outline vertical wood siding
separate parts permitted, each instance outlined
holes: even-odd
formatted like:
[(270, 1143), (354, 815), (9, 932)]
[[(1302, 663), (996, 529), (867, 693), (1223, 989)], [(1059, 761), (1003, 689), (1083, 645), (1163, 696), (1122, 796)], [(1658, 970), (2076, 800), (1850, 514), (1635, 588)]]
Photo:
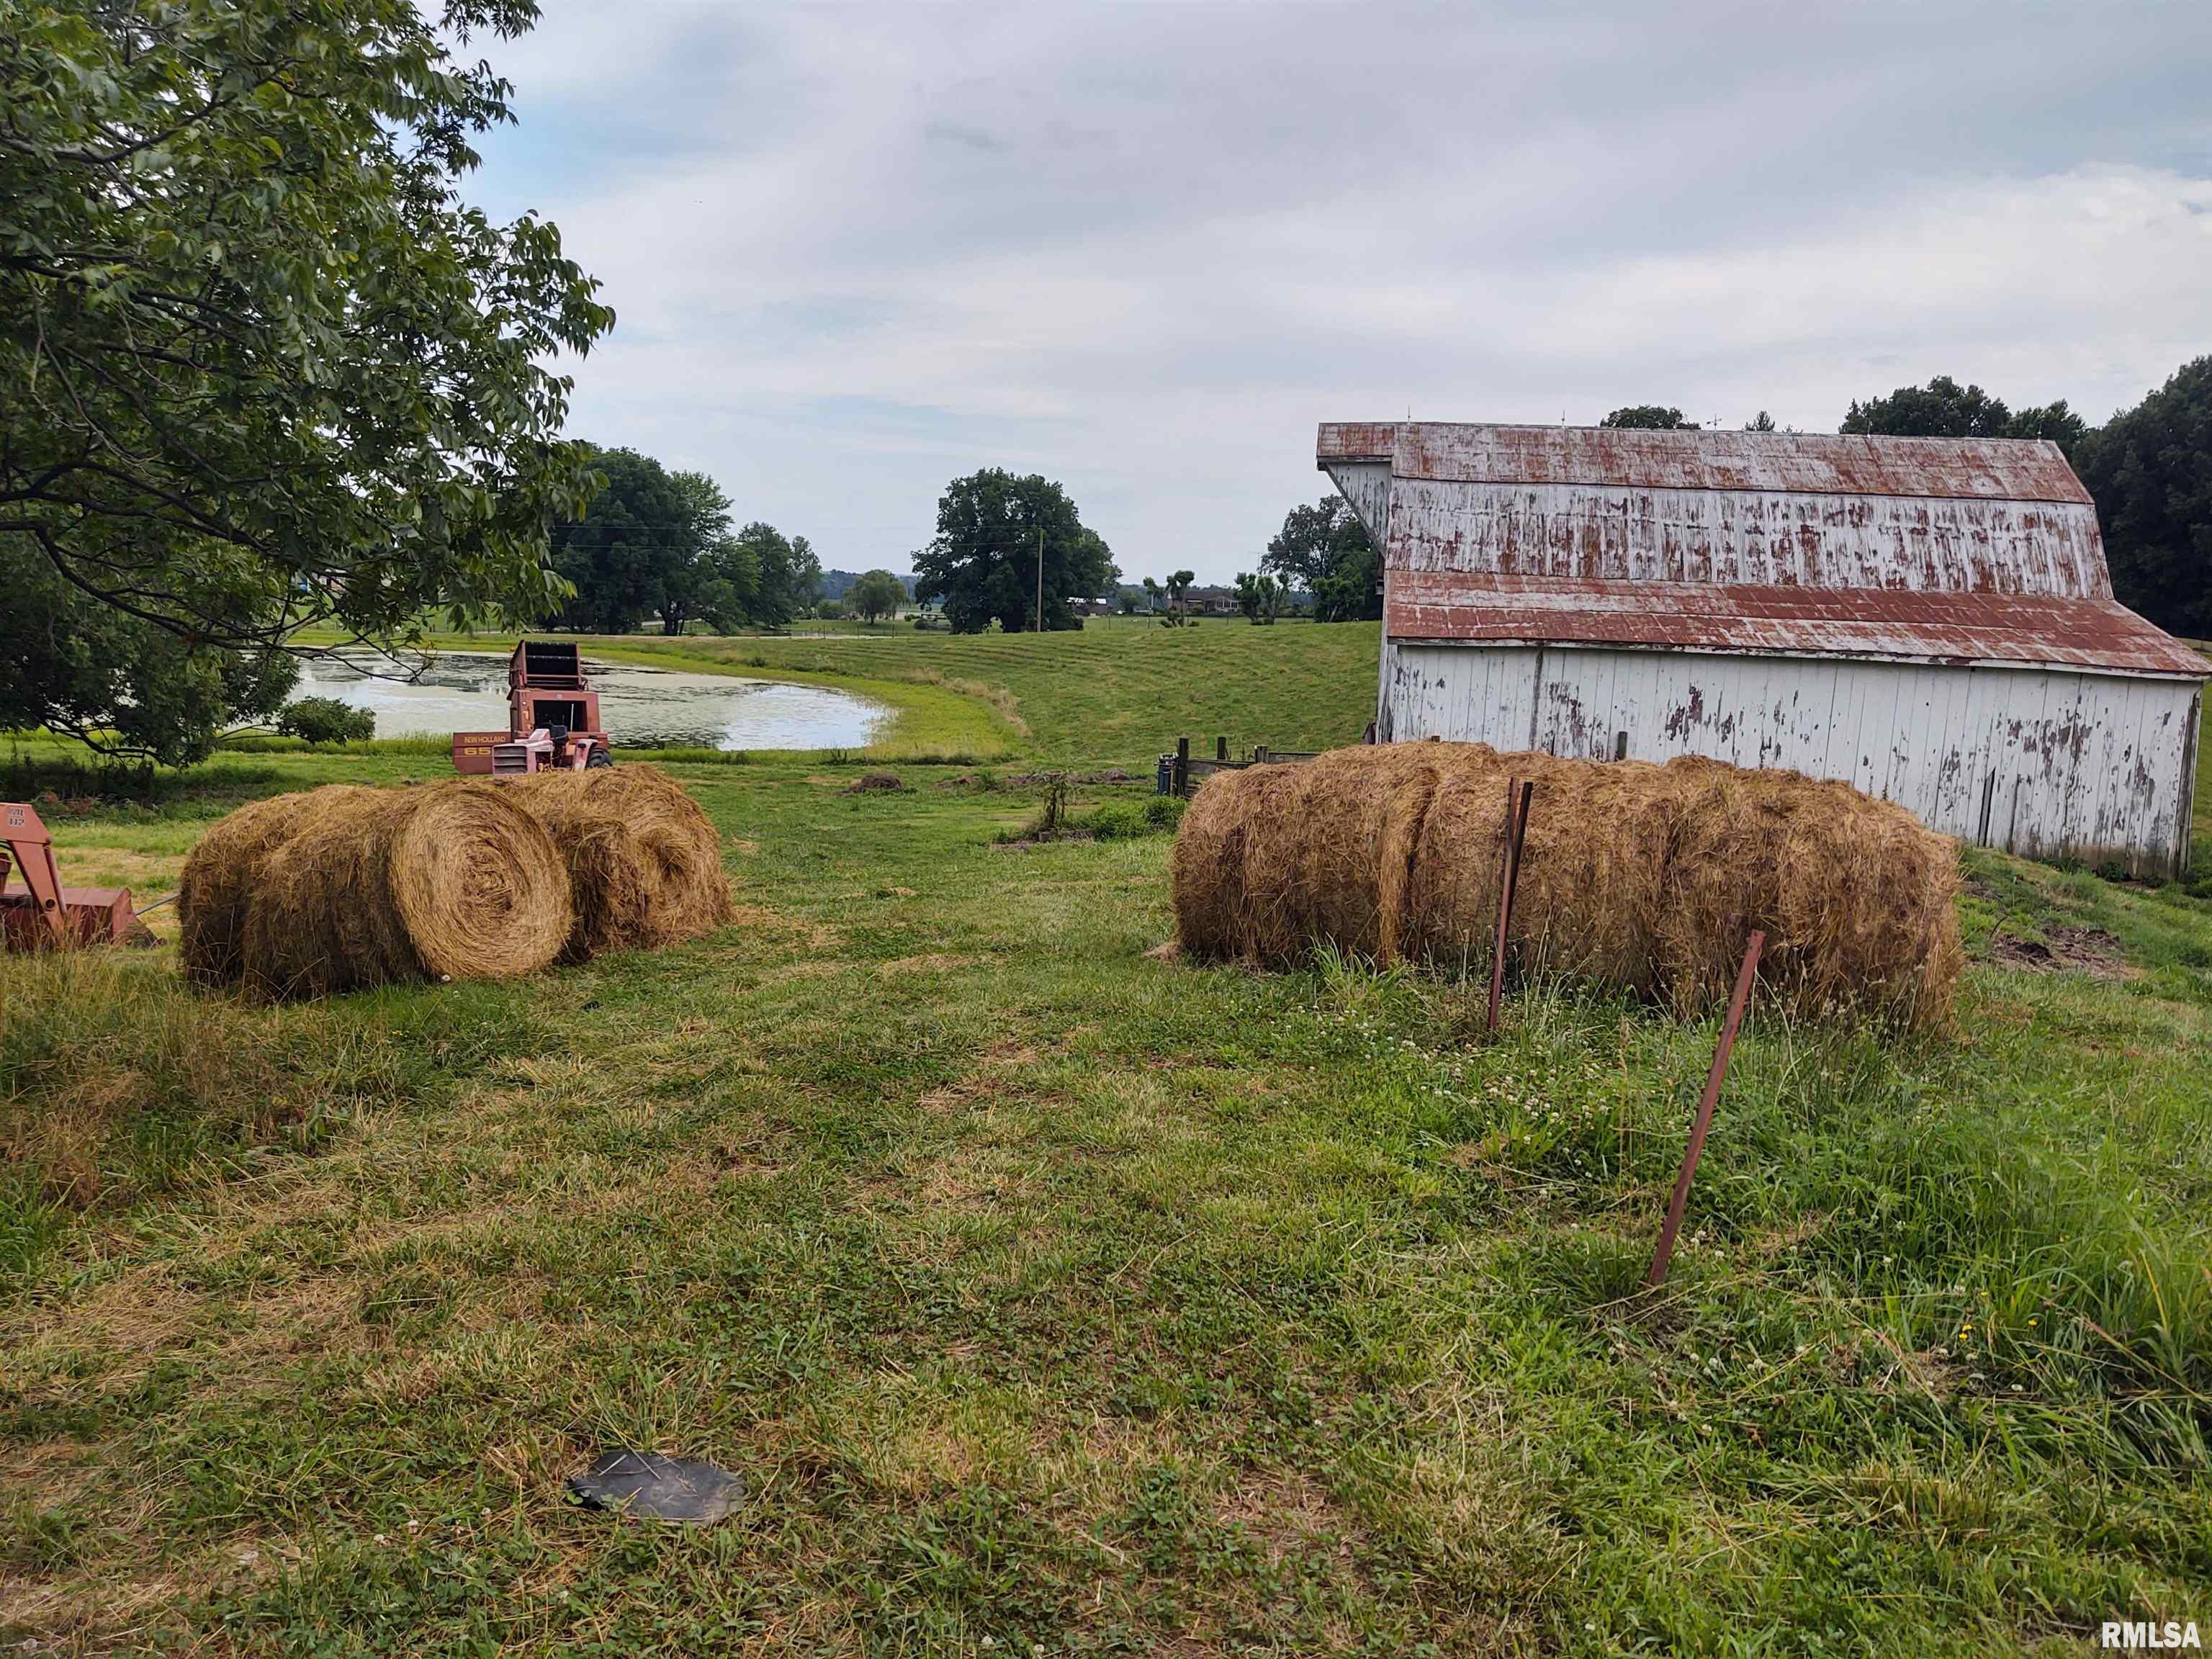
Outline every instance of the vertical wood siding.
[(2185, 795), (2201, 687), (2179, 682), (2038, 669), (1527, 646), (1438, 645), (1395, 640), (1385, 645), (1379, 734), (1394, 741), (1440, 737), (1596, 759), (1612, 758), (1618, 732), (1627, 732), (1629, 756), (1653, 761), (1695, 753), (1743, 767), (1787, 769), (1843, 781), (1911, 809), (1930, 828), (2026, 856), (2121, 863), (2138, 876), (2171, 876), (2186, 871), (2191, 804)]

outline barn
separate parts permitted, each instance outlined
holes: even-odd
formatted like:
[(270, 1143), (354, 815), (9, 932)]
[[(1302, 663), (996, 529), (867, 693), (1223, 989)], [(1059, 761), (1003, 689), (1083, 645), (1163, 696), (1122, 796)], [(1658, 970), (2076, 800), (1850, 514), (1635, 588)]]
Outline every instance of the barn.
[(2014, 853), (2170, 877), (2186, 871), (2205, 659), (2114, 601), (2094, 503), (2056, 447), (2046, 442), (1411, 422), (1323, 424), (1317, 458), (1381, 550), (1385, 608), (1376, 731), (1382, 741), (1441, 738), (1597, 758), (1700, 754), (1741, 766), (1797, 769), (1903, 803), (1932, 828)]

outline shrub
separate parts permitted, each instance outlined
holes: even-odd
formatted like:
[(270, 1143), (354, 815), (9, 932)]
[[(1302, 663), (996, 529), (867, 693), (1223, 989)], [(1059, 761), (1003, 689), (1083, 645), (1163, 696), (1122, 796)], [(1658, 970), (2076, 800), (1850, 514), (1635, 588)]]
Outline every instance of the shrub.
[(1115, 802), (1099, 808), (1084, 823), (1098, 839), (1124, 839), (1172, 832), (1179, 823), (1186, 802), (1175, 797), (1155, 795), (1141, 802)]
[(279, 717), (276, 728), (281, 735), (297, 737), (311, 745), (368, 740), (374, 736), (375, 716), (372, 711), (355, 708), (333, 697), (313, 696), (296, 700), (285, 706)]

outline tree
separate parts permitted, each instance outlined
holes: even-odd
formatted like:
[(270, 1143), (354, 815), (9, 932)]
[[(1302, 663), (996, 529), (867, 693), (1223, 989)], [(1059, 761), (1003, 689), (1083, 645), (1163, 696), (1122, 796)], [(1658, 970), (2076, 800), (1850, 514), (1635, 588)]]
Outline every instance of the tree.
[(282, 645), (302, 623), (329, 623), (383, 644), (409, 637), (426, 606), (460, 617), (543, 615), (560, 595), (544, 557), (548, 522), (574, 516), (592, 487), (584, 447), (560, 441), (569, 382), (543, 365), (560, 350), (584, 352), (613, 322), (551, 226), (530, 216), (498, 227), (459, 197), (476, 134), (508, 118), (506, 82), (453, 55), (476, 32), (513, 37), (535, 21), (530, 0), (452, 0), (427, 17), (409, 0), (336, 0), (308, 7), (57, 3), (10, 9), (0, 52), (0, 580), (11, 597), (0, 625), (0, 707), (111, 749), (181, 763), (202, 757), (227, 721), (267, 714)]
[(2197, 640), (2212, 636), (2212, 356), (2187, 363), (2134, 409), (2119, 412), (2081, 444), (2076, 465), (2098, 507), (2118, 599), (2167, 630)]
[(848, 592), (847, 602), (854, 614), (871, 624), (884, 617), (895, 616), (907, 598), (904, 587), (896, 575), (884, 569), (873, 569), (861, 574)]
[(1639, 405), (1615, 409), (1600, 421), (1601, 427), (1610, 428), (1656, 429), (1698, 429), (1698, 423), (1685, 420), (1680, 409), (1656, 405)]
[(1764, 433), (1775, 433), (1778, 429), (1777, 423), (1768, 411), (1762, 408), (1751, 421), (1745, 422), (1743, 429), (1749, 432)]
[(1238, 573), (1235, 579), (1236, 595), (1241, 612), (1254, 624), (1273, 624), (1279, 612), (1283, 594), (1282, 585), (1275, 576), (1263, 572), (1256, 575), (1250, 573)]
[(727, 634), (753, 620), (760, 606), (762, 574), (757, 548), (733, 534), (718, 536), (698, 563), (692, 609), (695, 615), (717, 633)]
[(1261, 561), (1262, 569), (1280, 578), (1287, 586), (1302, 588), (1313, 595), (1315, 620), (1334, 622), (1380, 617), (1382, 604), (1378, 589), (1379, 562), (1370, 538), (1347, 501), (1334, 495), (1312, 506), (1292, 508)]
[(1170, 574), (1163, 588), (1168, 609), (1161, 619), (1163, 626), (1178, 627), (1189, 625), (1191, 622), (1187, 605), (1188, 591), (1195, 580), (1194, 571), (1182, 568)]
[(664, 634), (682, 635), (693, 619), (707, 619), (713, 627), (714, 614), (727, 615), (735, 596), (717, 587), (728, 580), (717, 554), (730, 539), (731, 503), (726, 493), (708, 475), (695, 471), (675, 471), (667, 477), (684, 507), (684, 518), (672, 561), (664, 575), (662, 591), (658, 606)]
[(1844, 434), (1980, 438), (2050, 439), (2071, 458), (2088, 433), (2087, 424), (2063, 401), (2012, 412), (2004, 403), (1973, 384), (1962, 387), (1950, 376), (1937, 375), (1923, 386), (1900, 386), (1887, 397), (1852, 403), (1838, 430)]
[(956, 633), (981, 632), (994, 619), (1006, 633), (1034, 629), (1037, 624), (1038, 557), (1042, 534), (1043, 627), (1055, 631), (1081, 628), (1083, 620), (1067, 602), (1103, 592), (1116, 576), (1106, 543), (1081, 523), (1076, 507), (1060, 486), (1036, 474), (1020, 477), (991, 468), (951, 482), (939, 501), (936, 538), (915, 556), (915, 597), (926, 600), (942, 597), (945, 616)]
[[(679, 617), (689, 604), (690, 568), (703, 549), (699, 516), (702, 504), (697, 488), (682, 486), (656, 460), (629, 449), (596, 452), (592, 463), (605, 483), (579, 520), (555, 525), (550, 533), (551, 565), (573, 590), (550, 615), (554, 627), (605, 634), (629, 633), (647, 617), (672, 605)], [(688, 595), (681, 601), (671, 601), (672, 592)]]
[(761, 627), (779, 629), (814, 607), (819, 598), (821, 574), (819, 562), (805, 537), (787, 538), (770, 525), (757, 521), (746, 525), (718, 554), (725, 568), (741, 568), (751, 572), (751, 592), (744, 603), (745, 619)]
[(807, 538), (801, 536), (793, 536), (790, 541), (790, 562), (787, 579), (790, 599), (796, 610), (803, 611), (815, 605), (821, 596), (823, 583), (822, 566)]

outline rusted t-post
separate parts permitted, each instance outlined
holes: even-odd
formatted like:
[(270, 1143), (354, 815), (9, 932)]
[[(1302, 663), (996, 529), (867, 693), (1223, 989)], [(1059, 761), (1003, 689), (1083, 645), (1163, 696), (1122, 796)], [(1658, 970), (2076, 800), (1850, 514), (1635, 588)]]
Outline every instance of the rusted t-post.
[(1498, 1028), (1502, 993), (1504, 965), (1513, 902), (1533, 790), (1534, 783), (1509, 777), (1507, 781), (1499, 909), (1492, 953), (1492, 967), (1486, 1018), (1486, 1033), (1494, 1035)]
[(1715, 1110), (1723, 1076), (1746, 1008), (1765, 937), (1762, 931), (1753, 930), (1750, 934), (1684, 1158), (1668, 1205), (1655, 1256), (1647, 1276), (1647, 1288), (1657, 1287), (1666, 1277), (1686, 1206), (1686, 1199)]

